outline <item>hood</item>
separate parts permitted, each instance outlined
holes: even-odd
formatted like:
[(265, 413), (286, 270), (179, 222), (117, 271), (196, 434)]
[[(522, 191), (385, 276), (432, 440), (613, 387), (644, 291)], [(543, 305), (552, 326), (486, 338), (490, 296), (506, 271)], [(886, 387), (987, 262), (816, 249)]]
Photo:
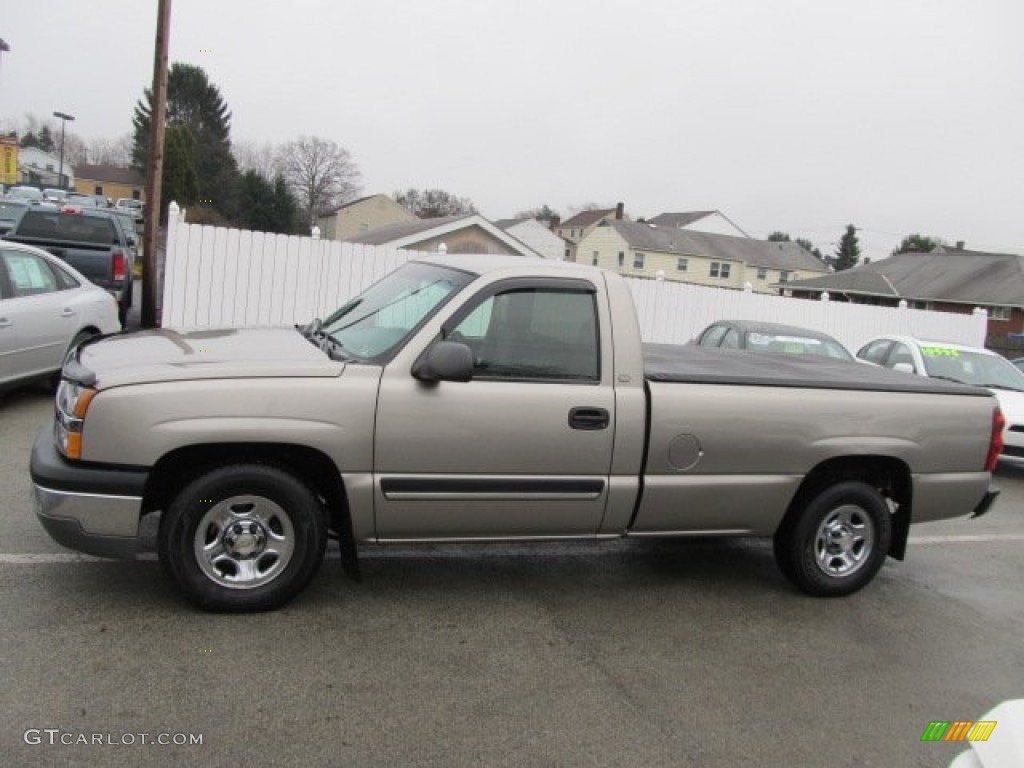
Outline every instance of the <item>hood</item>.
[(95, 374), (97, 387), (101, 389), (127, 384), (202, 379), (269, 377), (333, 377), (342, 374), (345, 364), (331, 359), (293, 328), (248, 328), (181, 332), (169, 329), (148, 330), (106, 337), (81, 345), (77, 359), (81, 366)]

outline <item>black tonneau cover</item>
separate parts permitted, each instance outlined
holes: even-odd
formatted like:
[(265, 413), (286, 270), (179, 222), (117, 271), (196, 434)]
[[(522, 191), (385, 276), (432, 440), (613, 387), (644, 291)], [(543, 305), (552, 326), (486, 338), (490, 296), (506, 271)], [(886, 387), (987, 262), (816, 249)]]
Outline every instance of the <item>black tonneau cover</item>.
[(822, 357), (808, 358), (725, 349), (645, 343), (642, 347), (645, 364), (645, 375), (648, 381), (770, 386), (801, 388), (859, 390), (992, 396), (988, 390), (863, 364), (845, 362)]

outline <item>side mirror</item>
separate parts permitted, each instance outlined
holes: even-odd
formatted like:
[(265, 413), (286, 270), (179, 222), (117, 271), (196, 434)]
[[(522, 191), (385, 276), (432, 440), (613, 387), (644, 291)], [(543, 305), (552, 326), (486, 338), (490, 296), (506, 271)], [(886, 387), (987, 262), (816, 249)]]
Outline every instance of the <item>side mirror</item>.
[(136, 244), (136, 239), (134, 235), (128, 234), (126, 236), (127, 245), (130, 247), (134, 247)]
[(428, 349), (414, 364), (411, 371), (414, 378), (424, 382), (432, 383), (441, 381), (468, 382), (473, 378), (474, 360), (472, 350), (465, 344), (448, 341), (440, 341)]

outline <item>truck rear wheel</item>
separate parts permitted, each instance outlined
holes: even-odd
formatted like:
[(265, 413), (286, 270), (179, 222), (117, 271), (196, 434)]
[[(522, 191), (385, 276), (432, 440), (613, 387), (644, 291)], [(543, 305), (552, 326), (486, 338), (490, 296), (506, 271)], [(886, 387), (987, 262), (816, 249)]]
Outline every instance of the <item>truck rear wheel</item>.
[(327, 537), (325, 512), (318, 498), (300, 479), (276, 467), (252, 464), (239, 464), (212, 470), (188, 484), (165, 510), (161, 520), (158, 543), (160, 561), (192, 602), (209, 611), (258, 611), (276, 608), (291, 599), (309, 583), (323, 560)]
[(821, 490), (800, 508), (795, 509), (774, 535), (774, 550), (776, 561), (784, 575), (803, 591), (815, 596), (841, 596), (856, 592), (872, 580), (885, 560), (892, 538), (892, 522), (888, 504), (880, 492), (869, 484), (857, 481), (843, 481)]

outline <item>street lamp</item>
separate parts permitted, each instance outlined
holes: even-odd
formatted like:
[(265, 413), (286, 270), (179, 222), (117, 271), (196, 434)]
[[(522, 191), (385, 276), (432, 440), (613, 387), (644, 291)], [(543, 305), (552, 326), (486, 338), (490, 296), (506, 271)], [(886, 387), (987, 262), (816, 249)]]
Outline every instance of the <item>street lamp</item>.
[(60, 156), (58, 178), (59, 184), (61, 188), (65, 188), (63, 177), (63, 166), (65, 135), (65, 130), (66, 122), (75, 120), (74, 116), (56, 110), (52, 115), (62, 121), (60, 148)]

